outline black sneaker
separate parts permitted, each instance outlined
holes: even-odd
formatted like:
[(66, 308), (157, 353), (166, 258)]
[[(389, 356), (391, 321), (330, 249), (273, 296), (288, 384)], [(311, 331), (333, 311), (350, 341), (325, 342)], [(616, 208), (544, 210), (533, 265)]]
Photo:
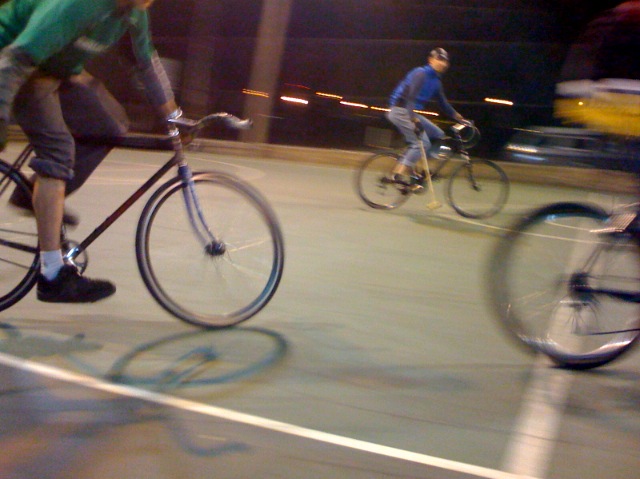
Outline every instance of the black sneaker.
[(403, 175), (399, 174), (395, 173), (397, 174), (391, 174), (385, 177), (384, 182), (386, 183), (397, 184), (403, 186), (410, 186), (411, 184), (411, 178), (408, 176)]
[(416, 194), (420, 194), (424, 193), (424, 177), (416, 173), (410, 175), (409, 179), (410, 183), (407, 188), (409, 192)]
[(37, 289), (37, 299), (44, 302), (67, 303), (83, 303), (94, 302), (110, 296), (115, 293), (115, 285), (108, 281), (102, 280), (91, 279), (83, 277), (73, 265), (64, 265), (56, 277), (50, 281), (41, 275), (38, 276)]
[[(31, 198), (24, 193), (22, 189), (15, 188), (8, 202), (12, 206), (21, 210), (24, 214), (32, 216), (34, 213)], [(76, 227), (80, 221), (78, 215), (71, 212), (65, 207), (63, 215), (63, 224), (70, 227)]]

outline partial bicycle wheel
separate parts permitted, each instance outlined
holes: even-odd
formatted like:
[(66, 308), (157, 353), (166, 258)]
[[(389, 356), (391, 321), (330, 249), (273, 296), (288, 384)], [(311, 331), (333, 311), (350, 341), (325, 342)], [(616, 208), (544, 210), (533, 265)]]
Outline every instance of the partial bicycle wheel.
[(36, 223), (33, 216), (25, 215), (22, 210), (9, 205), (8, 200), (16, 189), (30, 199), (32, 192), (27, 181), (19, 172), (12, 170), (10, 165), (0, 161), (0, 310), (7, 309), (21, 299), (32, 289), (36, 282), (39, 265), (38, 242)]
[(605, 234), (597, 232), (608, 225), (609, 216), (597, 206), (569, 203), (559, 203), (536, 210), (516, 223), (499, 242), (491, 257), (489, 272), (488, 292), (501, 322), (518, 340), (533, 350), (545, 354), (560, 366), (572, 369), (587, 369), (597, 367), (612, 361), (633, 346), (640, 334), (640, 303), (625, 301), (594, 291), (598, 289), (607, 289), (627, 292), (637, 297), (640, 290), (640, 252), (637, 239), (625, 234)]
[(473, 159), (468, 162), (464, 162), (453, 171), (449, 180), (446, 194), (448, 203), (461, 215), (468, 218), (487, 218), (493, 216), (501, 210), (508, 199), (510, 186), (506, 173), (497, 165), (491, 161), (480, 159)]
[(255, 189), (233, 177), (214, 173), (197, 173), (193, 178), (204, 221), (218, 242), (205, 242), (196, 234), (186, 211), (183, 184), (177, 179), (167, 182), (149, 199), (141, 215), (136, 236), (137, 261), (143, 279), (151, 294), (163, 308), (180, 319), (192, 324), (207, 328), (222, 328), (232, 326), (253, 316), (267, 304), (275, 292), (282, 274), (284, 261), (283, 237), (275, 214), (264, 199)]
[(386, 179), (398, 161), (399, 156), (395, 153), (385, 153), (373, 154), (363, 162), (356, 172), (355, 179), (355, 184), (356, 190), (361, 199), (370, 207), (378, 209), (393, 209), (398, 207), (405, 203), (409, 197), (405, 187), (386, 181)]

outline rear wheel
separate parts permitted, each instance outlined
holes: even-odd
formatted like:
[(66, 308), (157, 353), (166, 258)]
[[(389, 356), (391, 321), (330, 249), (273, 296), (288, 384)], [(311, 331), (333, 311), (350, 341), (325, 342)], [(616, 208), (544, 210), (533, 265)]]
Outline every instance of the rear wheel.
[(23, 175), (12, 169), (10, 165), (0, 161), (0, 290), (0, 310), (7, 309), (26, 295), (33, 287), (37, 278), (39, 261), (36, 223), (32, 215), (25, 215), (24, 210), (11, 206), (8, 202), (11, 195), (17, 190), (23, 195), (31, 199), (31, 187)]
[(388, 181), (387, 178), (397, 163), (399, 155), (395, 153), (379, 153), (371, 156), (365, 160), (356, 172), (355, 179), (355, 187), (357, 192), (360, 197), (368, 206), (378, 209), (393, 209), (401, 205), (406, 202), (410, 194), (406, 191), (406, 187)]

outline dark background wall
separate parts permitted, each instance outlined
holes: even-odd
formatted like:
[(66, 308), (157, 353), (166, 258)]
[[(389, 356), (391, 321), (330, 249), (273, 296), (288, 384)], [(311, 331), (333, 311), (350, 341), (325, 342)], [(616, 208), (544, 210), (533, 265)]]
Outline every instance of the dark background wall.
[[(381, 113), (368, 109), (354, 109), (314, 96), (319, 91), (340, 95), (347, 100), (371, 106), (385, 106), (387, 97), (395, 85), (409, 69), (424, 63), (431, 48), (441, 45), (451, 53), (452, 65), (444, 80), (447, 96), (457, 110), (477, 122), (484, 134), (483, 148), (489, 152), (498, 150), (514, 127), (554, 123), (552, 108), (554, 85), (568, 47), (587, 22), (602, 10), (617, 5), (621, 1), (538, 0), (294, 0), (279, 83), (284, 93), (306, 96), (312, 101), (305, 107), (277, 102), (269, 138), (271, 142), (333, 147), (362, 147), (370, 131), (389, 128)], [(208, 111), (222, 109), (241, 115), (246, 97), (241, 91), (248, 86), (262, 6), (261, 0), (157, 0), (151, 10), (154, 38), (161, 56), (174, 60), (176, 92), (184, 101), (185, 109)], [(140, 96), (130, 94), (124, 73), (118, 80), (109, 82), (133, 109), (140, 108)], [(112, 60), (97, 62), (94, 67), (113, 79), (127, 69), (115, 68)], [(514, 101), (513, 107), (486, 103), (486, 96)], [(117, 53), (118, 58), (127, 58), (123, 47)], [(195, 54), (199, 61), (188, 61)]]

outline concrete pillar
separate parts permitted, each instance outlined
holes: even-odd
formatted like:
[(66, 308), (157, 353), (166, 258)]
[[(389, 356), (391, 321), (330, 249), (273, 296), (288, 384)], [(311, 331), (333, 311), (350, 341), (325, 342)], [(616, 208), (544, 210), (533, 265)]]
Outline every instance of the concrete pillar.
[(244, 111), (244, 116), (254, 121), (254, 126), (251, 130), (242, 132), (240, 140), (250, 142), (264, 143), (268, 141), (270, 120), (276, 95), (278, 91), (278, 86), (287, 31), (293, 0), (263, 0), (263, 5), (256, 47), (253, 60), (249, 88), (254, 91), (266, 93), (268, 97), (253, 95), (246, 95)]

